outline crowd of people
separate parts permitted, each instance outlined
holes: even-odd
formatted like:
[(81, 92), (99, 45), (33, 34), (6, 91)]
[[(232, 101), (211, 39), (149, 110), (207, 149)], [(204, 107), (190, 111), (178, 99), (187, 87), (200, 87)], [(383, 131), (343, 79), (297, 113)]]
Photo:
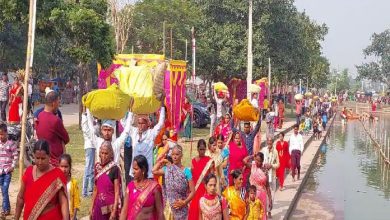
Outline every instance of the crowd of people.
[[(37, 140), (33, 150), (35, 159), (34, 164), (25, 170), (17, 199), (15, 219), (19, 219), (23, 213), (25, 219), (75, 219), (80, 208), (80, 196), (91, 197), (90, 218), (98, 220), (103, 219), (256, 219), (266, 219), (270, 217), (273, 206), (273, 195), (276, 190), (284, 190), (284, 180), (289, 169), (294, 181), (300, 178), (300, 158), (304, 149), (303, 135), (307, 135), (312, 128), (314, 133), (326, 127), (327, 119), (332, 116), (333, 106), (326, 100), (314, 100), (309, 97), (296, 102), (297, 123), (288, 138), (282, 131), (275, 138), (275, 129), (282, 129), (285, 107), (282, 99), (263, 103), (264, 116), (260, 116), (256, 122), (238, 121), (227, 106), (232, 106), (224, 93), (215, 93), (215, 126), (211, 126), (210, 137), (197, 140), (197, 155), (191, 160), (190, 167), (185, 167), (182, 160), (184, 151), (177, 141), (175, 134), (168, 130), (163, 131), (166, 123), (164, 103), (162, 104), (157, 120), (154, 124), (148, 116), (138, 115), (128, 112), (123, 120), (97, 120), (86, 108), (82, 115), (82, 125), (85, 153), (85, 171), (81, 191), (71, 173), (72, 167), (72, 157), (65, 153), (65, 146), (70, 140), (62, 121), (59, 95), (56, 91), (48, 89), (45, 98), (45, 107), (35, 113), (35, 121)], [(15, 144), (7, 139), (7, 128), (5, 124), (0, 124), (0, 181), (9, 181), (17, 159), (17, 152)], [(6, 188), (3, 192), (3, 216), (10, 215), (10, 206)], [(267, 123), (265, 131), (266, 135), (266, 147), (261, 147), (261, 124), (263, 120)], [(257, 102), (258, 95), (254, 94), (251, 101), (254, 107), (262, 110)], [(182, 116), (185, 121), (190, 111), (190, 105)]]

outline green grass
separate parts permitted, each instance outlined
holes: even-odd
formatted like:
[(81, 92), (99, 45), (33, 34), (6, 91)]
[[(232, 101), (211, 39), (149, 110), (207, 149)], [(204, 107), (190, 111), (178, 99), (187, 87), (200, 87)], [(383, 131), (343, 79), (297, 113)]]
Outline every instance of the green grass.
[[(79, 129), (78, 125), (76, 125), (67, 127), (67, 130), (70, 137), (70, 143), (66, 147), (67, 153), (71, 155), (73, 168), (72, 171), (72, 176), (77, 179), (78, 184), (81, 194), (82, 190), (82, 181), (84, 172), (85, 158), (84, 145), (84, 141), (82, 133)], [(89, 211), (91, 208), (91, 198), (85, 198), (81, 197), (81, 207), (78, 213), (78, 218), (83, 217), (89, 215)]]
[(66, 151), (72, 156), (72, 160), (74, 165), (82, 163), (83, 165), (85, 160), (84, 147), (84, 139), (82, 133), (77, 124), (73, 126), (70, 126), (66, 128), (68, 132), (70, 138), (70, 142), (66, 146)]

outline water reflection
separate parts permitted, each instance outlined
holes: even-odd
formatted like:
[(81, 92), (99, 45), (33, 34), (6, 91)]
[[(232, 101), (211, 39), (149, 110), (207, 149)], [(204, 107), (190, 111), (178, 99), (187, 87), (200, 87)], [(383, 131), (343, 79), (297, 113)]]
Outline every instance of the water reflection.
[[(390, 219), (390, 187), (389, 178), (390, 172), (389, 166), (385, 166), (379, 154), (364, 131), (359, 121), (351, 122), (343, 125), (337, 120), (326, 143), (321, 147), (319, 156), (316, 160), (316, 165), (310, 175), (297, 205), (296, 211), (294, 210), (292, 219)], [(390, 130), (390, 118), (385, 121), (379, 121), (374, 125), (377, 132)]]

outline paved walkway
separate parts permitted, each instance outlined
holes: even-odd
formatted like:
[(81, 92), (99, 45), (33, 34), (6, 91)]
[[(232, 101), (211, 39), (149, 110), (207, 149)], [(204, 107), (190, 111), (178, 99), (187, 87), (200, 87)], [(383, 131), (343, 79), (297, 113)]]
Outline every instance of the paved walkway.
[[(328, 124), (327, 128), (325, 132), (323, 130), (323, 135), (321, 139), (315, 140), (311, 133), (303, 136), (305, 145), (305, 149), (302, 155), (301, 160), (301, 179), (294, 182), (291, 175), (287, 175), (285, 179), (284, 185), (284, 190), (282, 191), (277, 190), (274, 194), (273, 198), (274, 202), (272, 213), (273, 219), (289, 219), (292, 212), (295, 207), (297, 200), (298, 202), (299, 195), (304, 186), (312, 168), (314, 164), (315, 159), (319, 151), (320, 147), (325, 140), (333, 123), (334, 119), (333, 117)], [(286, 135), (286, 139), (291, 135), (293, 131), (291, 131)]]
[[(65, 126), (66, 127), (74, 125), (78, 125), (79, 121), (78, 115), (79, 113), (79, 105), (77, 104), (71, 103), (73, 104), (63, 104), (60, 106), (60, 110), (62, 114), (63, 118), (63, 122)], [(34, 109), (35, 110), (39, 108), (44, 106), (42, 103), (41, 105), (35, 106)]]

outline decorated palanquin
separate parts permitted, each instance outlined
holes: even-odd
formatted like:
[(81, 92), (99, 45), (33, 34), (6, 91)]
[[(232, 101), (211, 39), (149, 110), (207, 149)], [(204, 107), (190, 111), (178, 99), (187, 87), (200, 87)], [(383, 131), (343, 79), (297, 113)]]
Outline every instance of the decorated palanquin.
[(268, 93), (268, 78), (264, 77), (260, 79), (255, 81), (255, 84), (259, 85), (261, 89), (259, 95), (259, 107), (262, 108), (264, 107), (264, 102), (263, 104), (264, 98)]
[(117, 54), (110, 67), (106, 69), (102, 69), (100, 64), (98, 64), (98, 89), (102, 89), (106, 88), (112, 84), (116, 83), (117, 84), (119, 83), (118, 79), (114, 76), (114, 71), (122, 66), (130, 67), (131, 66), (145, 66), (154, 67), (161, 63), (165, 62), (165, 58), (164, 55), (154, 54)]
[(238, 104), (241, 100), (246, 98), (247, 96), (247, 85), (246, 80), (238, 79), (239, 78), (234, 78), (230, 80), (229, 84), (230, 102), (231, 103), (235, 104), (234, 105)]
[[(98, 81), (98, 85), (99, 89), (103, 89), (114, 83), (120, 84), (120, 79), (116, 76), (121, 69), (122, 68), (134, 66), (145, 66), (153, 68), (162, 63), (166, 62), (167, 66), (165, 73), (163, 82), (165, 99), (164, 101), (167, 109), (166, 121), (164, 127), (171, 130), (171, 134), (175, 136), (179, 133), (181, 121), (180, 120), (180, 116), (184, 99), (186, 95), (186, 80), (187, 62), (180, 60), (172, 60), (166, 61), (165, 59), (164, 55), (152, 54), (118, 54), (113, 61), (113, 64), (108, 68), (104, 70), (98, 65), (99, 74)], [(160, 134), (156, 141), (158, 143), (161, 137)]]
[(165, 83), (164, 88), (165, 90), (166, 104), (168, 115), (168, 119), (170, 122), (173, 130), (177, 133), (179, 132), (181, 120), (180, 122), (180, 116), (182, 108), (183, 101), (186, 95), (186, 87), (185, 89), (186, 81), (186, 73), (187, 69), (186, 65), (186, 61), (176, 60), (170, 60), (167, 69), (165, 73)]

